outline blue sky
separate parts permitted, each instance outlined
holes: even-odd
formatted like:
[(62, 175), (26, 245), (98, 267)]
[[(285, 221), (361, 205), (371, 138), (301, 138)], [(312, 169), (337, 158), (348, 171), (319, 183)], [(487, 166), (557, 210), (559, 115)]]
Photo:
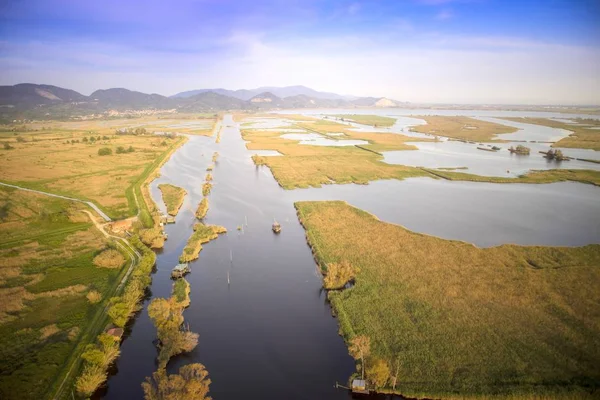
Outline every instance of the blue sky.
[(120, 87), (169, 95), (194, 88), (223, 87), (231, 89), (302, 84), (317, 89), (348, 94), (382, 96), (413, 102), (600, 104), (600, 0), (503, 1), (499, 0), (365, 0), (361, 1), (271, 0), (240, 1), (220, 0), (125, 1), (109, 0), (4, 0), (0, 5), (0, 85), (24, 82), (46, 83), (74, 89), (87, 95), (97, 88)]

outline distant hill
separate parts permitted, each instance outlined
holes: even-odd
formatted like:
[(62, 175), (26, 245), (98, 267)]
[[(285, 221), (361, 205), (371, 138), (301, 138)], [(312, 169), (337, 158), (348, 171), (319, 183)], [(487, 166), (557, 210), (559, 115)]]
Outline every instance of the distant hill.
[(184, 112), (197, 112), (207, 110), (237, 110), (246, 108), (246, 102), (242, 100), (217, 93), (210, 91), (206, 92), (203, 92), (190, 97), (179, 99), (179, 105), (178, 110)]
[(189, 97), (197, 94), (211, 91), (220, 94), (237, 98), (243, 100), (249, 100), (253, 97), (265, 92), (269, 92), (278, 97), (283, 98), (292, 96), (303, 95), (314, 98), (327, 99), (338, 99), (351, 100), (357, 98), (354, 96), (345, 96), (333, 93), (325, 92), (320, 92), (304, 86), (298, 85), (299, 86), (277, 87), (263, 87), (252, 89), (229, 90), (220, 88), (218, 89), (202, 89), (194, 90), (178, 93), (170, 97), (176, 98)]
[(158, 94), (147, 94), (122, 88), (113, 88), (104, 90), (98, 90), (92, 93), (89, 97), (90, 101), (95, 102), (107, 108), (122, 108), (137, 109), (150, 108), (165, 109), (177, 107), (177, 101)]
[(276, 87), (266, 87), (249, 90), (203, 89), (179, 93), (169, 98), (159, 94), (149, 94), (122, 88), (114, 88), (98, 90), (87, 96), (71, 90), (49, 85), (20, 84), (12, 86), (0, 86), (0, 118), (11, 118), (18, 115), (25, 118), (67, 118), (79, 115), (99, 114), (116, 111), (120, 112), (152, 110), (175, 110), (179, 112), (195, 112), (225, 110), (259, 110), (289, 108), (313, 108), (392, 107), (399, 103), (388, 98), (343, 96), (333, 93), (321, 92), (302, 86)]
[(12, 86), (0, 86), (0, 106), (11, 106), (21, 108), (32, 108), (40, 105), (57, 104), (75, 102), (87, 101), (87, 97), (75, 91), (50, 85), (41, 85), (25, 83)]

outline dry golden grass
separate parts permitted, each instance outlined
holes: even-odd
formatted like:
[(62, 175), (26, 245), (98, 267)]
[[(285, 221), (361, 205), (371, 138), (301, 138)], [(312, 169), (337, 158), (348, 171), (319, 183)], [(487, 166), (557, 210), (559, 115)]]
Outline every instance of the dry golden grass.
[[(136, 125), (140, 121), (132, 120), (117, 121), (52, 122), (44, 123), (45, 131), (23, 134), (28, 141), (24, 143), (11, 143), (15, 149), (8, 151), (0, 150), (0, 180), (74, 197), (92, 199), (112, 215), (119, 217), (128, 215), (131, 211), (125, 193), (126, 189), (140, 176), (149, 165), (168, 149), (162, 143), (169, 145), (177, 139), (161, 138), (152, 136), (114, 135), (116, 129)], [(119, 145), (127, 148), (131, 146), (136, 150), (132, 153), (114, 154), (114, 151)], [(96, 153), (100, 147), (113, 148), (113, 156), (100, 156)], [(83, 143), (83, 138), (102, 137), (100, 141)], [(79, 141), (79, 143), (65, 144), (66, 141)], [(33, 136), (37, 141), (31, 141)]]
[(91, 304), (95, 304), (102, 300), (102, 296), (98, 291), (92, 290), (87, 293), (86, 297)]
[(93, 261), (96, 266), (104, 268), (117, 268), (121, 267), (124, 263), (125, 259), (122, 254), (118, 251), (114, 249), (108, 249), (103, 251), (95, 257)]
[(426, 121), (427, 125), (420, 125), (411, 127), (412, 131), (439, 136), (443, 136), (453, 138), (480, 142), (497, 141), (502, 142), (501, 138), (497, 137), (496, 135), (507, 133), (512, 133), (518, 131), (517, 128), (461, 116), (414, 116), (414, 118), (422, 119)]
[[(567, 130), (572, 132), (570, 135), (553, 144), (552, 147), (567, 148), (573, 148), (590, 149), (600, 151), (600, 130), (588, 127), (575, 125), (545, 118), (519, 117), (505, 117), (502, 119), (523, 123), (540, 125), (554, 128)], [(596, 127), (600, 126), (592, 121), (586, 121), (584, 122)]]
[(412, 232), (400, 226), (381, 222), (372, 215), (341, 202), (296, 202), (300, 220), (307, 230), (307, 237), (321, 266), (346, 261), (359, 268), (353, 288), (338, 292), (331, 292), (329, 298), (339, 320), (341, 332), (348, 341), (357, 334), (370, 337), (372, 356), (384, 360), (392, 367), (399, 362), (398, 387), (400, 392), (411, 397), (479, 396), (496, 395), (529, 397), (579, 393), (600, 380), (600, 291), (600, 244), (574, 248), (506, 245), (482, 249), (467, 243), (442, 239)]
[(46, 326), (41, 329), (40, 330), (40, 339), (43, 340), (61, 331), (56, 324), (52, 324)]
[(152, 248), (162, 248), (164, 245), (164, 236), (160, 228), (153, 228), (149, 229), (144, 229), (139, 231), (138, 233), (143, 243)]
[(274, 130), (262, 130), (246, 129), (242, 130), (242, 137), (249, 142), (246, 147), (250, 150), (274, 150), (284, 155), (275, 157), (258, 156), (253, 158), (257, 165), (268, 165), (279, 184), (286, 189), (298, 187), (318, 187), (323, 184), (338, 183), (354, 183), (365, 184), (372, 180), (383, 179), (401, 179), (414, 176), (432, 176), (417, 168), (382, 163), (383, 157), (376, 151), (393, 150), (408, 150), (417, 148), (405, 142), (416, 140), (405, 136), (385, 133), (369, 133), (348, 131), (346, 126), (334, 122), (313, 119), (307, 122), (304, 116), (296, 126), (309, 132), (318, 133), (325, 135), (332, 132), (345, 134), (338, 139), (360, 139), (369, 141), (369, 144), (359, 147), (354, 146), (340, 147), (301, 145), (298, 141), (281, 138), (281, 132)]

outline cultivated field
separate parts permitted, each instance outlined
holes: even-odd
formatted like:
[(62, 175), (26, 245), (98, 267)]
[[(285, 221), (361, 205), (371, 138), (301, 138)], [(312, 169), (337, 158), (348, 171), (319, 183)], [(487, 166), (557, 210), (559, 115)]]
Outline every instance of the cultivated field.
[(302, 202), (296, 204), (300, 219), (307, 231), (308, 239), (323, 270), (331, 263), (350, 263), (356, 271), (355, 285), (349, 289), (328, 293), (346, 341), (364, 335), (370, 339), (370, 356), (366, 357), (367, 373), (377, 374), (382, 391), (391, 391), (395, 376), (397, 392), (412, 396), (463, 398), (468, 397), (555, 398), (588, 398), (592, 387), (598, 389), (600, 378), (600, 245), (593, 245), (577, 248), (503, 246), (481, 249), (467, 243), (442, 239), (412, 232), (400, 226), (381, 222), (371, 215), (342, 202)]
[(574, 119), (573, 121), (584, 125), (569, 124), (560, 121), (543, 118), (533, 118), (527, 117), (513, 118), (506, 117), (502, 118), (516, 122), (541, 125), (549, 127), (567, 130), (572, 132), (569, 136), (562, 139), (552, 145), (552, 147), (567, 148), (575, 148), (590, 149), (600, 151), (600, 121), (593, 119)]
[(113, 247), (90, 221), (89, 216), (81, 211), (85, 205), (10, 188), (0, 187), (0, 309), (0, 399), (42, 399), (58, 378), (71, 354), (79, 345), (79, 341), (88, 336), (95, 316), (102, 312), (116, 284), (129, 265), (129, 257)]

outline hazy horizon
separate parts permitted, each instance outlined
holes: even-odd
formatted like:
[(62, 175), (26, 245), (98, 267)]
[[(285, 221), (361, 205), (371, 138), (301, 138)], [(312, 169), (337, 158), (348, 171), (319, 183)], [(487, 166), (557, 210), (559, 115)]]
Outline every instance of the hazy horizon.
[(185, 0), (173, 5), (158, 1), (82, 3), (65, 0), (33, 0), (0, 5), (0, 84), (36, 83), (60, 86), (88, 95), (95, 90), (117, 87), (169, 96), (182, 91), (207, 88), (250, 89), (265, 86), (306, 86), (316, 90), (361, 96), (375, 96), (416, 103), (450, 103), (600, 105), (600, 3), (593, 1), (523, 1), (518, 3), (487, 0), (420, 0), (367, 2), (363, 1), (289, 1), (267, 0), (252, 2)]

